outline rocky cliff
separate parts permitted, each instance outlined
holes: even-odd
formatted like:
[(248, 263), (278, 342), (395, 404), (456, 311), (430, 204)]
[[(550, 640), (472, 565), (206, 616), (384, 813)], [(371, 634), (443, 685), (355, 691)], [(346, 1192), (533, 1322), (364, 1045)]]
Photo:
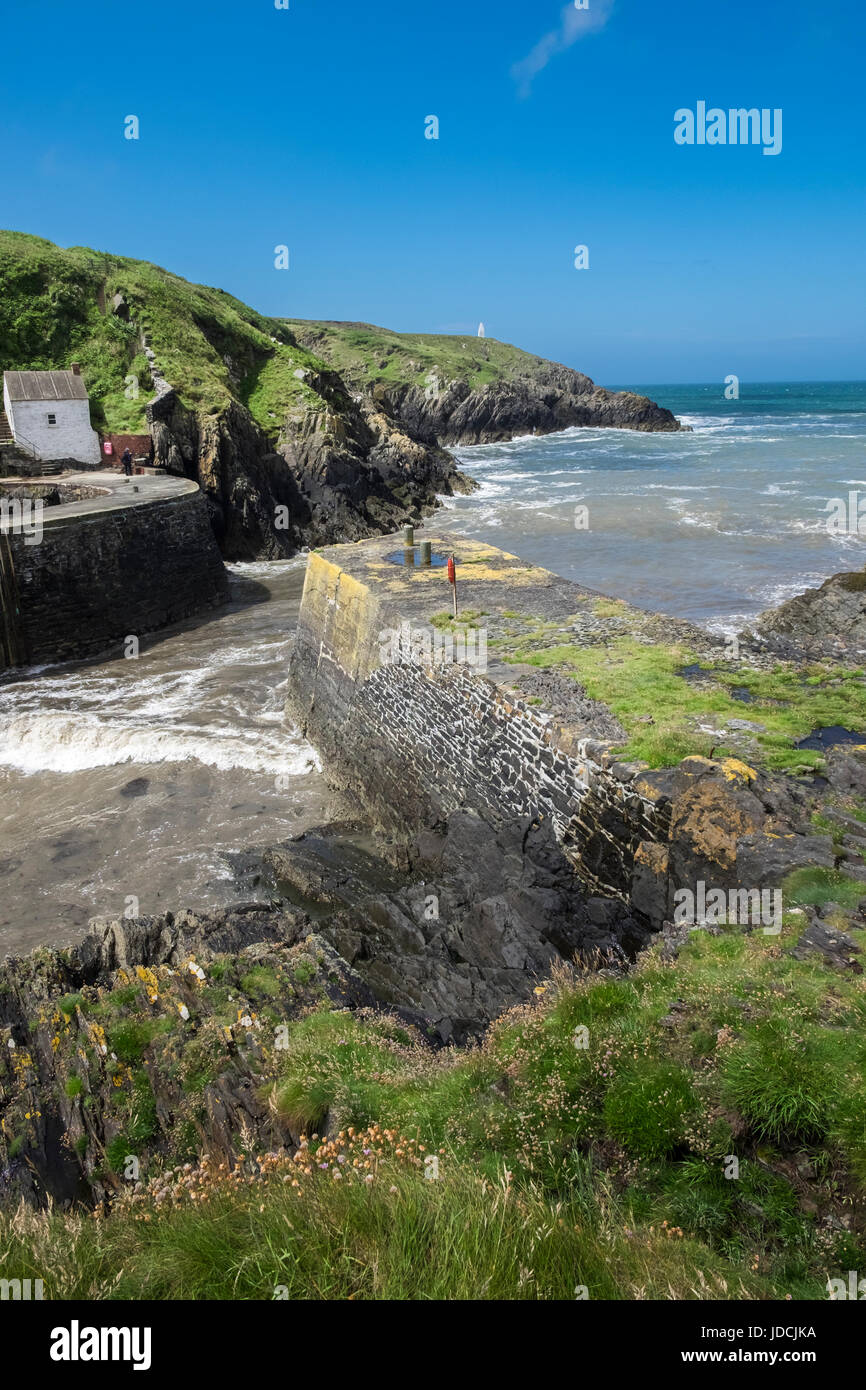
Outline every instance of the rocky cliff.
[(156, 463), (197, 479), (208, 500), (214, 528), (227, 558), (279, 558), (305, 546), (317, 546), (337, 536), (347, 541), (394, 529), (406, 520), (417, 519), (433, 510), (437, 497), (472, 487), (445, 450), (415, 442), (370, 402), (356, 403), (346, 395), (332, 373), (303, 370), (316, 401), (286, 410), (276, 437), (269, 437), (240, 402), (232, 400), (218, 414), (203, 416), (186, 405), (174, 387), (147, 405), (147, 420), (154, 442)]
[(461, 445), (500, 441), (531, 432), (548, 433), (572, 427), (625, 428), (647, 431), (677, 431), (682, 427), (670, 411), (635, 393), (607, 391), (583, 374), (494, 340), (434, 335), (398, 334), (366, 324), (311, 323), (291, 320), (286, 324), (295, 341), (334, 365), (354, 389), (368, 392), (388, 416), (398, 421), (413, 438), (429, 444)]
[(90, 396), (94, 427), (109, 433), (152, 433), (157, 462), (198, 481), (207, 497), (214, 528), (227, 558), (275, 558), (308, 546), (388, 532), (435, 509), (437, 497), (472, 487), (444, 447), (584, 425), (655, 430), (679, 429), (676, 418), (644, 397), (602, 390), (583, 375), (492, 340), (397, 334), (363, 325), (308, 324), (265, 317), (221, 290), (194, 285), (154, 265), (81, 248), (65, 250), (36, 237), (0, 231), (0, 369), (45, 369), (80, 362)]

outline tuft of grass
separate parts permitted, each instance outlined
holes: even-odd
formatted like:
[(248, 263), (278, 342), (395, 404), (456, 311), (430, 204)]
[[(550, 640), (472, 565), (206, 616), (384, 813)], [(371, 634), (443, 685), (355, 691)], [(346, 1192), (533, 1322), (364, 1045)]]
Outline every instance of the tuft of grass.
[(840, 907), (850, 909), (856, 907), (861, 900), (866, 899), (866, 883), (852, 878), (838, 871), (817, 867), (799, 869), (788, 875), (782, 885), (783, 900), (787, 907), (804, 906), (820, 906), (829, 902), (836, 902)]
[(173, 1030), (174, 1024), (173, 1019), (163, 1017), (152, 1019), (141, 1019), (131, 1018), (120, 1021), (111, 1028), (109, 1036), (109, 1046), (111, 1051), (115, 1052), (120, 1061), (130, 1064), (137, 1063), (156, 1036)]
[(276, 997), (281, 993), (281, 983), (274, 971), (263, 966), (257, 966), (241, 978), (240, 985), (245, 994), (253, 999), (263, 996), (271, 998)]
[(687, 1121), (697, 1107), (691, 1076), (685, 1068), (669, 1062), (648, 1062), (635, 1067), (623, 1069), (608, 1089), (604, 1107), (605, 1126), (612, 1138), (630, 1152), (648, 1159), (661, 1158), (673, 1152), (683, 1141)]
[(84, 1009), (86, 1007), (84, 997), (79, 993), (74, 993), (63, 996), (58, 1002), (58, 1008), (66, 1017), (70, 1017), (75, 1014), (76, 1008), (80, 1008)]
[(729, 1051), (722, 1068), (722, 1085), (725, 1098), (736, 1107), (758, 1138), (787, 1143), (814, 1142), (825, 1136), (837, 1080), (811, 1040), (792, 1036), (777, 1024), (768, 1024)]

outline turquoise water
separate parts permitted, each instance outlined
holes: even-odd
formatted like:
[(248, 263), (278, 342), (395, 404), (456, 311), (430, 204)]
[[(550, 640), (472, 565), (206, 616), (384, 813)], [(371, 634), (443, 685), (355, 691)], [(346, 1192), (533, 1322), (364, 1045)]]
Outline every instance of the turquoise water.
[[(644, 434), (631, 431), (570, 429), (560, 433), (454, 450), (463, 468), (482, 485), (471, 497), (448, 499), (437, 519), (459, 533), (471, 534), (599, 590), (628, 599), (638, 605), (698, 621), (718, 631), (736, 631), (755, 614), (841, 570), (857, 569), (866, 564), (866, 534), (830, 532), (828, 504), (856, 492), (866, 519), (866, 382), (740, 384), (740, 399), (725, 400), (724, 385), (628, 385), (671, 409), (694, 433)], [(587, 529), (578, 529), (579, 508), (586, 508)]]

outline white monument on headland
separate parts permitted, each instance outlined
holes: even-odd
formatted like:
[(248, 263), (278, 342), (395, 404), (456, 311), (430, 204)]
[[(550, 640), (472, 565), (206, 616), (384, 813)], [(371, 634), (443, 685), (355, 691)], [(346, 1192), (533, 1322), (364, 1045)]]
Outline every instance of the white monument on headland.
[(480, 338), (485, 338), (485, 328), (483, 322), (480, 322), (478, 328), (477, 336)]

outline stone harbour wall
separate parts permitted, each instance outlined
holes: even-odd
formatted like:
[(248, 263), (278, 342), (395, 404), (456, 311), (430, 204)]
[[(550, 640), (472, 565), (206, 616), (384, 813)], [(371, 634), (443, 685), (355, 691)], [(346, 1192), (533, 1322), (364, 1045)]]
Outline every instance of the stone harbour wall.
[[(382, 663), (382, 634), (410, 619), (422, 622), (426, 589), (414, 594), (380, 567), (363, 577), (357, 562), (362, 553), (380, 554), (381, 541), (311, 553), (290, 669), (288, 710), (322, 754), (331, 784), (352, 795), (372, 818), (392, 834), (421, 829), (461, 807), (471, 807), (493, 821), (526, 816), (550, 818), (560, 844), (593, 891), (629, 898), (638, 846), (667, 840), (670, 810), (663, 779), (644, 774), (640, 768), (616, 762), (604, 745), (517, 699), (504, 685), (466, 664), (453, 662), (424, 666), (411, 659)], [(514, 592), (503, 582), (502, 600), (514, 604)]]
[(62, 661), (122, 648), (125, 637), (150, 632), (227, 601), (228, 578), (209, 523), (205, 499), (195, 484), (185, 484), (175, 495), (100, 511), (98, 500), (71, 514), (67, 506), (45, 508), (41, 541), (29, 544), (27, 535), (10, 533), (18, 611), (19, 664)]

